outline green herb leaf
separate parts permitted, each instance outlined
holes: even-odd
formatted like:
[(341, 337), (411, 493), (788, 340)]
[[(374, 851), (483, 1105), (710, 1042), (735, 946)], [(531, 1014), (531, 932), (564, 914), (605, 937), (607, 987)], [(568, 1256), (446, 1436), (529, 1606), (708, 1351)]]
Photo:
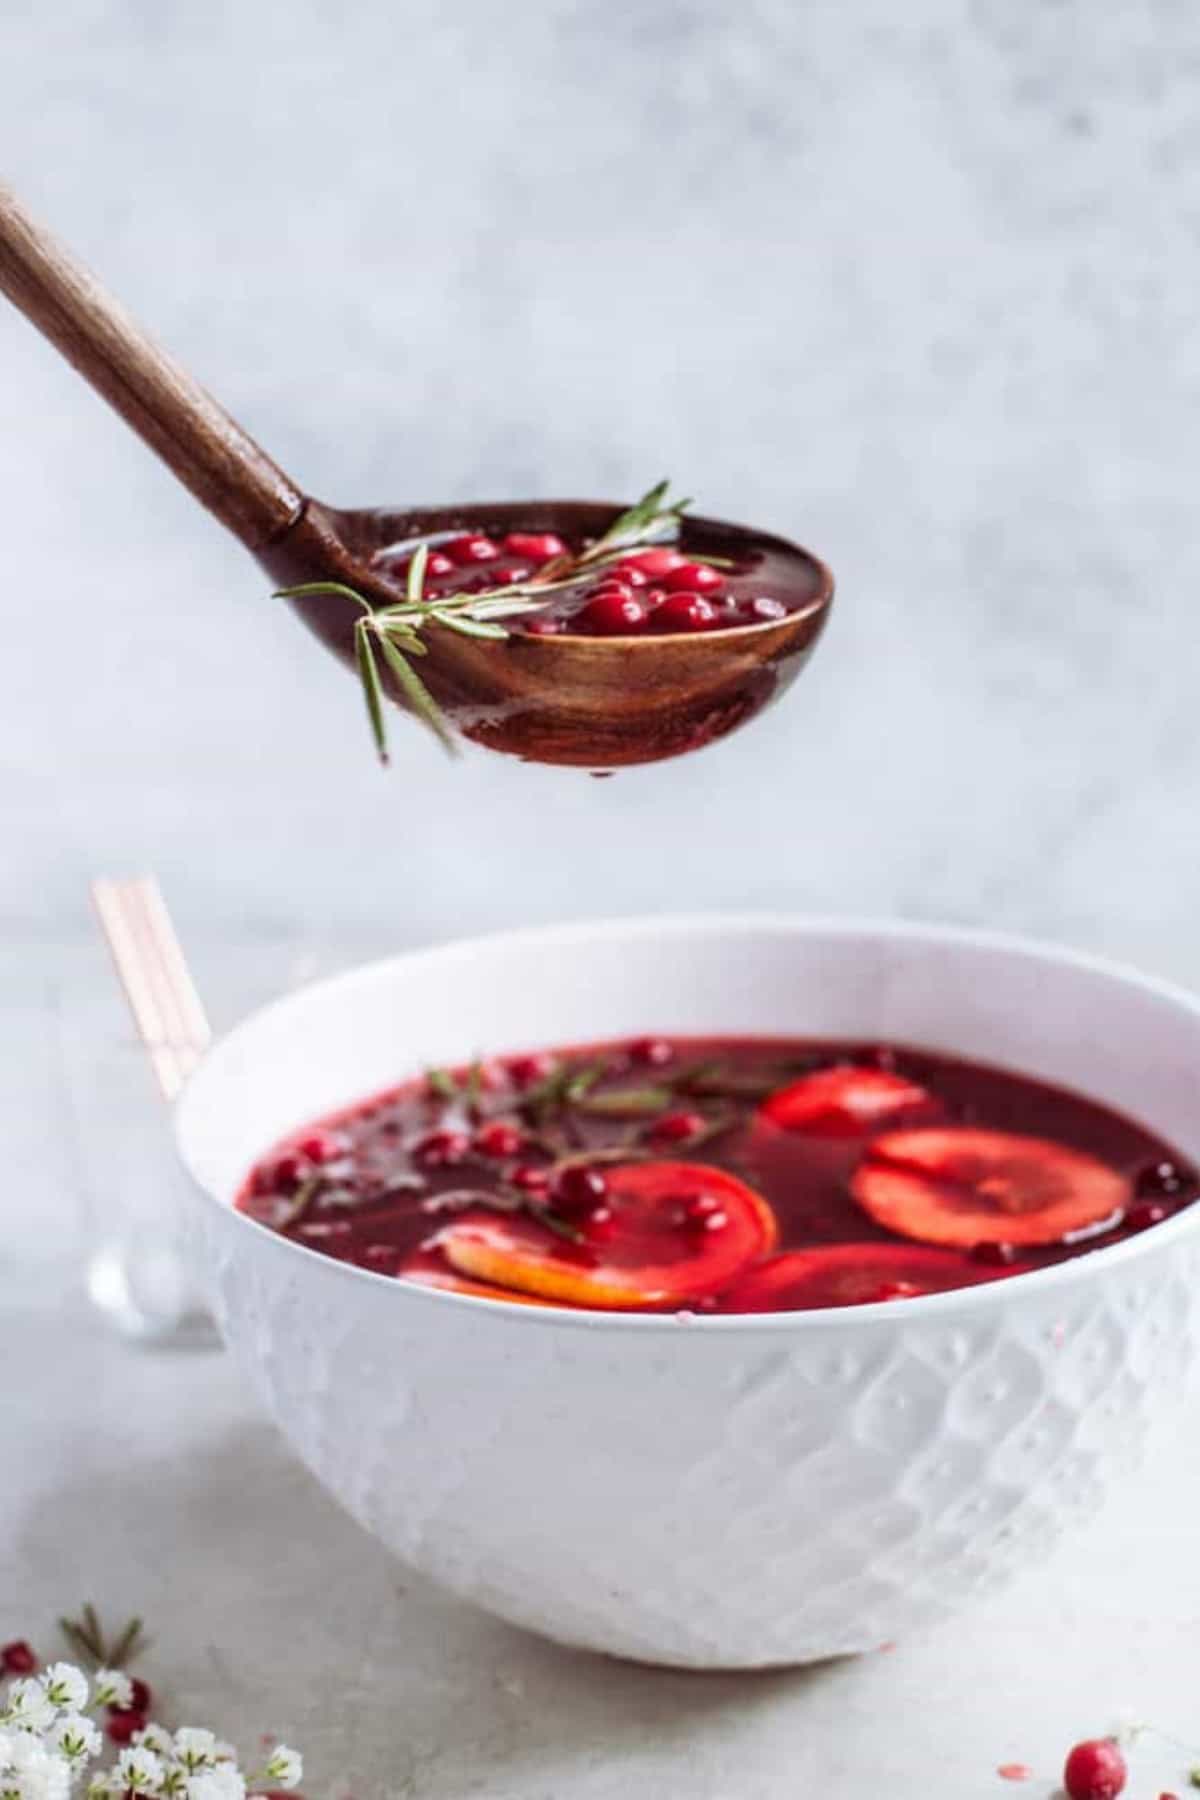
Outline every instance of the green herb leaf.
[(464, 1100), (469, 1110), (477, 1109), (481, 1099), (483, 1075), (483, 1065), (481, 1060), (477, 1058), (470, 1065), (463, 1086)]
[(425, 577), (429, 554), (429, 545), (423, 542), (418, 547), (411, 559), (408, 566), (406, 590), (408, 601), (413, 604), (419, 604), (423, 599)]
[(442, 1100), (449, 1103), (456, 1101), (458, 1097), (458, 1087), (452, 1075), (443, 1068), (432, 1068), (425, 1073), (425, 1081), (429, 1090)]
[(467, 614), (451, 614), (441, 608), (430, 606), (429, 616), (444, 627), (465, 636), (482, 639), (505, 640), (510, 634), (500, 625), (470, 618)]
[(387, 633), (376, 633), (377, 641), (391, 671), (411, 708), (433, 731), (449, 754), (457, 755), (457, 747), (452, 732), (431, 693)]
[(669, 480), (663, 480), (647, 491), (638, 502), (621, 514), (578, 559), (580, 563), (590, 562), (611, 552), (678, 529), (683, 511), (692, 503), (689, 499), (668, 502)]
[(139, 1618), (131, 1619), (113, 1641), (109, 1643), (94, 1607), (89, 1603), (83, 1607), (79, 1619), (60, 1618), (59, 1627), (68, 1642), (87, 1668), (105, 1667), (119, 1669), (144, 1648), (143, 1621)]
[(648, 1086), (639, 1088), (612, 1089), (599, 1093), (584, 1093), (573, 1099), (573, 1103), (581, 1112), (599, 1117), (634, 1118), (656, 1114), (670, 1106), (675, 1096), (670, 1088)]
[(318, 1169), (307, 1177), (295, 1194), (288, 1210), (277, 1229), (290, 1229), (306, 1214), (319, 1192), (324, 1182), (324, 1174)]
[(567, 1220), (550, 1208), (532, 1203), (527, 1203), (526, 1209), (531, 1216), (557, 1236), (575, 1245), (585, 1242), (584, 1234)]
[(355, 652), (372, 734), (380, 762), (385, 766), (389, 763), (382, 685), (367, 631), (365, 620), (355, 630)]

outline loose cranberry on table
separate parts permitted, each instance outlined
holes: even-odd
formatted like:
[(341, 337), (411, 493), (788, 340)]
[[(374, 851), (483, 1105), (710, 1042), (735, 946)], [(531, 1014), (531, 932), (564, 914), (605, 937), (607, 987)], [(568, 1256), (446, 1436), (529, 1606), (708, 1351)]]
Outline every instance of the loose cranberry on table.
[(39, 1667), (37, 1656), (29, 1644), (23, 1640), (15, 1640), (0, 1648), (0, 1666), (5, 1674), (18, 1677), (32, 1675)]
[(136, 1734), (145, 1729), (147, 1722), (147, 1714), (132, 1708), (122, 1709), (109, 1709), (104, 1729), (111, 1741), (118, 1745), (128, 1745)]
[(1063, 1783), (1070, 1800), (1115, 1800), (1125, 1787), (1127, 1772), (1126, 1760), (1117, 1741), (1110, 1738), (1081, 1741), (1070, 1751), (1064, 1766)]

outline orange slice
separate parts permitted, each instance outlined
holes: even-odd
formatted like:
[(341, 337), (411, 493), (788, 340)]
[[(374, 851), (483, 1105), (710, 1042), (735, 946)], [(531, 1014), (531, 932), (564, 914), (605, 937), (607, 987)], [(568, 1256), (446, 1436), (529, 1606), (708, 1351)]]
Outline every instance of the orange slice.
[(988, 1129), (942, 1128), (890, 1132), (876, 1139), (849, 1181), (852, 1196), (878, 1223), (904, 1236), (923, 1242), (966, 1247), (989, 1242), (1031, 1246), (1055, 1244), (1119, 1218), (1130, 1197), (1130, 1184), (1124, 1176), (1094, 1156), (1048, 1140)]
[(776, 1220), (763, 1198), (743, 1182), (714, 1166), (656, 1160), (605, 1169), (607, 1189), (603, 1203), (580, 1221), (580, 1244), (569, 1243), (530, 1215), (477, 1212), (459, 1217), (438, 1235), (437, 1246), (452, 1267), (466, 1276), (572, 1306), (603, 1309), (671, 1309), (714, 1293), (776, 1243)]
[(782, 1129), (836, 1135), (855, 1134), (895, 1119), (900, 1114), (931, 1104), (929, 1092), (903, 1076), (884, 1070), (853, 1066), (837, 1066), (809, 1073), (767, 1097), (760, 1105), (759, 1114)]

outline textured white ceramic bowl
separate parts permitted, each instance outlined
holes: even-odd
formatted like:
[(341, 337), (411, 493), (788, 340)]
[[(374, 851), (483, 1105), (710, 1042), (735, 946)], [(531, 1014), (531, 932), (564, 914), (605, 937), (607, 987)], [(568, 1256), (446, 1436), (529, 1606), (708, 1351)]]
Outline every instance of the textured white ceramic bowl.
[(221, 1324), (230, 1346), (295, 1451), (359, 1521), (406, 1561), (489, 1610), (553, 1638), (634, 1658), (699, 1668), (778, 1665), (871, 1648), (936, 1619), (1035, 1559), (1097, 1500), (1181, 1382), (1195, 1337), (1200, 1206), (1162, 1227), (1049, 1271), (923, 1300), (839, 1311), (739, 1318), (618, 1317), (508, 1306), (404, 1286), (301, 1249), (235, 1214), (229, 1203), (249, 1163), (295, 1124), (435, 1063), (490, 1052), (635, 1033), (794, 1033), (905, 1040), (997, 1062), (1074, 1087), (1137, 1116), (1200, 1162), (1200, 1008), (1187, 994), (1061, 950), (953, 930), (747, 917), (644, 920), (528, 931), (407, 954), (310, 988), (255, 1015), (211, 1051), (177, 1113), (181, 1154), (207, 1197), (202, 1232)]

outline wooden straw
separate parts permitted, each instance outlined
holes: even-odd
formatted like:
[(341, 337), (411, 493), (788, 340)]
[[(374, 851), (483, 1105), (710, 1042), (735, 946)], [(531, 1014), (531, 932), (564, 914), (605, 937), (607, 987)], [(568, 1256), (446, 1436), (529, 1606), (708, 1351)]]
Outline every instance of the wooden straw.
[(128, 879), (97, 878), (91, 885), (92, 900), (140, 1038), (147, 1051), (162, 1095), (173, 1100), (210, 1042), (211, 1032), (156, 879), (152, 875)]

